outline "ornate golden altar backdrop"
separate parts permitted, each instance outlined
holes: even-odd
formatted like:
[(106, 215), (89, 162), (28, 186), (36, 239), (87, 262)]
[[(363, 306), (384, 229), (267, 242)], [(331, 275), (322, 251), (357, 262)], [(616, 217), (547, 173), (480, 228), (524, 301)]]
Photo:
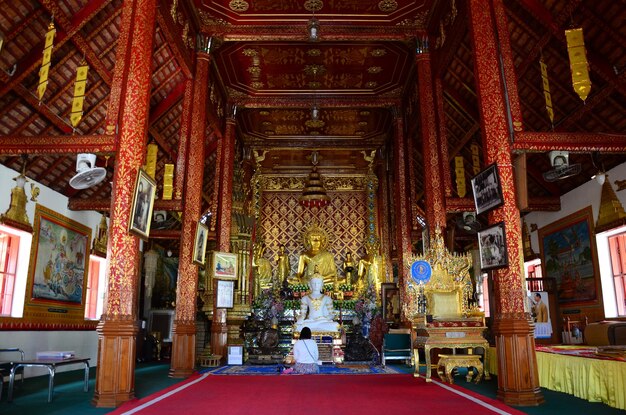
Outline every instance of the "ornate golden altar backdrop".
[[(299, 254), (304, 251), (302, 237), (303, 233), (311, 224), (316, 223), (329, 233), (327, 250), (333, 254), (337, 268), (341, 270), (347, 252), (351, 252), (356, 260), (364, 256), (364, 244), (367, 228), (366, 193), (362, 190), (327, 192), (331, 198), (330, 204), (323, 208), (305, 208), (299, 204), (298, 199), (300, 195), (299, 191), (266, 191), (262, 192), (257, 240), (262, 239), (267, 247), (265, 256), (271, 260), (272, 266), (276, 266), (274, 258), (280, 244), (284, 244), (289, 257), (292, 275), (297, 266)], [(339, 275), (343, 278), (343, 272), (339, 271)]]

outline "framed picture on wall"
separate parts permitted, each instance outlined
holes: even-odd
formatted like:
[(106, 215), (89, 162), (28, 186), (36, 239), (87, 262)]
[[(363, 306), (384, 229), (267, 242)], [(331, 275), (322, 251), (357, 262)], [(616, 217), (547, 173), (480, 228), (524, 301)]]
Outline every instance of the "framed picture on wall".
[(235, 281), (231, 281), (217, 280), (216, 308), (233, 308), (234, 304), (234, 285)]
[(213, 253), (213, 277), (219, 280), (237, 280), (237, 257), (235, 254), (224, 252), (217, 252), (217, 251)]
[(142, 168), (138, 169), (131, 210), (131, 216), (129, 226), (129, 232), (138, 236), (144, 239), (148, 239), (149, 235), (151, 221), (156, 192), (157, 184)]
[(477, 214), (483, 213), (502, 205), (504, 201), (498, 173), (497, 164), (492, 164), (471, 179), (471, 183), (473, 191), (475, 206)]
[(208, 227), (202, 223), (199, 222), (197, 225), (195, 239), (194, 238), (193, 263), (200, 265), (205, 265), (205, 260), (206, 248), (208, 233)]
[(599, 302), (600, 284), (592, 211), (591, 205), (539, 229), (538, 234), (544, 278), (553, 279), (557, 282), (558, 300), (561, 306), (568, 306), (595, 303)]
[(508, 257), (506, 247), (506, 240), (504, 223), (501, 222), (478, 232), (478, 238), (481, 270), (488, 270), (500, 268), (508, 266)]
[(381, 286), (381, 302), (384, 321), (387, 323), (392, 323), (396, 322), (400, 320), (400, 313), (399, 290), (395, 283), (382, 283)]

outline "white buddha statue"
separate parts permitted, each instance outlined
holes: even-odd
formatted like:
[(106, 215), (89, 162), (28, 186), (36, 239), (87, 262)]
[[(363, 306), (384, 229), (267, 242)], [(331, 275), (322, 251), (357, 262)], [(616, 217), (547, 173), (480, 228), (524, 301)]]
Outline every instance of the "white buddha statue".
[(301, 301), (301, 310), (294, 327), (297, 332), (301, 331), (303, 327), (309, 327), (312, 332), (339, 332), (339, 324), (334, 321), (335, 315), (332, 298), (326, 295), (322, 294), (323, 280), (322, 276), (317, 271), (309, 281), (309, 286), (311, 290), (310, 294), (306, 295)]

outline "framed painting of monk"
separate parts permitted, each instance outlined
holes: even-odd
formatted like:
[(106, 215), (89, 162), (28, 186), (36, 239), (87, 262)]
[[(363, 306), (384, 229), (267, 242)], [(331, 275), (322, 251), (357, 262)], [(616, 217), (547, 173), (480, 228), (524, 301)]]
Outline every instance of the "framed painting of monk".
[(538, 233), (544, 278), (554, 278), (557, 284), (558, 302), (563, 307), (588, 304), (596, 304), (599, 300), (599, 275), (592, 217), (592, 208), (589, 206), (539, 229)]
[(131, 215), (129, 223), (129, 232), (147, 240), (149, 236), (153, 208), (155, 199), (157, 184), (142, 168), (138, 169), (131, 210)]

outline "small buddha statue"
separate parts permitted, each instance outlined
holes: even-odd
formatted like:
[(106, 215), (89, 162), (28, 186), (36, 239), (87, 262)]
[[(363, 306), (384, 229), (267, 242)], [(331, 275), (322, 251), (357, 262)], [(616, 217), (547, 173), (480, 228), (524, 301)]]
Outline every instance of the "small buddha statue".
[(311, 279), (314, 274), (316, 269), (321, 276), (324, 284), (336, 284), (337, 280), (337, 267), (332, 254), (326, 250), (327, 240), (327, 235), (325, 231), (317, 225), (313, 225), (307, 229), (304, 235), (303, 241), (306, 251), (300, 255), (296, 275), (297, 282), (306, 283)]
[(359, 261), (357, 274), (358, 278), (356, 290), (357, 292), (361, 293), (365, 291), (369, 285), (375, 285), (377, 292), (380, 288), (382, 267), (382, 259), (378, 252), (379, 244), (375, 241), (368, 241), (365, 246), (366, 255)]
[(289, 258), (285, 251), (285, 246), (280, 243), (278, 252), (275, 257), (277, 264), (277, 278), (280, 284), (281, 283), (286, 280), (288, 280), (291, 269)]
[(254, 247), (254, 253), (252, 262), (252, 266), (254, 271), (255, 285), (255, 296), (259, 295), (263, 289), (273, 288), (271, 264), (269, 260), (263, 257), (266, 248), (264, 242), (258, 242)]
[(339, 331), (339, 324), (334, 321), (335, 313), (333, 306), (333, 300), (328, 296), (321, 292), (323, 285), (323, 280), (320, 274), (315, 272), (313, 276), (309, 281), (309, 285), (311, 292), (301, 300), (301, 307), (300, 314), (293, 329), (299, 332), (304, 327), (308, 327), (314, 332), (335, 332)]
[(353, 276), (352, 276), (355, 270), (354, 263), (352, 256), (350, 252), (347, 252), (345, 260), (343, 264), (343, 268), (345, 275), (345, 280), (346, 284), (352, 284), (353, 282)]

